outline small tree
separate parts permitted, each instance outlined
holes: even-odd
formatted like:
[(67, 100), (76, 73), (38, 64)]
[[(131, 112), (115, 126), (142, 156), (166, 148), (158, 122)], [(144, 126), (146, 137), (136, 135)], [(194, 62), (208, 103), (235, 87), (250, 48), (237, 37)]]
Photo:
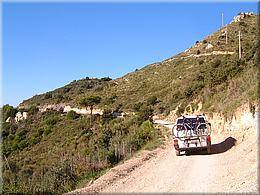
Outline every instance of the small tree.
[(132, 109), (133, 109), (134, 112), (139, 112), (143, 104), (142, 102), (139, 102), (134, 104)]
[(8, 104), (7, 104), (3, 106), (1, 110), (2, 113), (1, 113), (4, 121), (9, 117), (15, 117), (17, 112), (18, 112), (17, 109), (12, 106), (11, 106)]
[(88, 96), (90, 97), (85, 97), (81, 99), (80, 98), (79, 105), (86, 107), (86, 108), (89, 107), (91, 112), (91, 119), (92, 117), (92, 113), (94, 106), (95, 105), (99, 104), (101, 101), (101, 97), (97, 96)]
[(104, 77), (99, 80), (103, 81), (108, 81), (113, 80), (109, 77)]
[(31, 108), (28, 109), (28, 113), (29, 115), (33, 115), (37, 113), (39, 110), (37, 107), (38, 106), (33, 105), (29, 107)]
[(75, 112), (76, 111), (70, 110), (67, 114), (67, 119), (72, 120), (77, 119), (79, 116), (80, 115)]
[(158, 101), (157, 97), (153, 96), (149, 97), (147, 100), (147, 104), (150, 105), (154, 106), (154, 105), (158, 103)]
[(140, 110), (138, 114), (141, 124), (143, 121), (149, 120), (152, 121), (153, 111), (154, 111), (151, 106), (143, 106)]

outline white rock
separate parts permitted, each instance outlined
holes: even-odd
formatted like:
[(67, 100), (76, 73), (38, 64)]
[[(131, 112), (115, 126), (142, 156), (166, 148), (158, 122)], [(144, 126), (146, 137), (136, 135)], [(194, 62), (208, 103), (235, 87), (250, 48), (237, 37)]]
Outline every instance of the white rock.
[[(91, 112), (91, 110), (89, 109), (83, 108), (79, 109), (81, 108), (73, 108), (69, 106), (65, 106), (63, 110), (63, 112), (68, 112), (72, 110), (76, 112), (78, 114), (90, 114)], [(92, 114), (98, 114), (102, 115), (103, 114), (103, 110), (99, 109), (93, 109), (92, 112)]]
[(213, 48), (213, 45), (209, 43), (206, 47), (205, 49), (208, 49), (206, 50)]
[(11, 121), (11, 117), (9, 117), (6, 119), (6, 123), (7, 121), (8, 123)]
[[(22, 112), (24, 113), (19, 112), (17, 113), (16, 114), (16, 115), (14, 119), (14, 120), (16, 123), (23, 120), (27, 119), (28, 116), (27, 112)], [(11, 118), (9, 117), (10, 118), (9, 120), (11, 123)]]
[(22, 113), (23, 119), (27, 119), (27, 115), (28, 116), (27, 112), (24, 112)]
[(19, 121), (23, 120), (23, 117), (21, 112), (18, 112), (15, 117), (15, 122), (19, 122)]
[(246, 17), (251, 16), (255, 15), (254, 14), (253, 12), (247, 12), (245, 13), (241, 12), (241, 13), (234, 17), (232, 22), (238, 22), (242, 20)]

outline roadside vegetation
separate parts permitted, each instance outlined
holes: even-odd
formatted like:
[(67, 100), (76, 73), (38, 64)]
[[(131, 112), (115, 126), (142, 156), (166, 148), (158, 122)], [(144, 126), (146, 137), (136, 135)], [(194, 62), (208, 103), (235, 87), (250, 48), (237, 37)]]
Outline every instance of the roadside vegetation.
[[(134, 115), (123, 118), (116, 118), (111, 115), (111, 112), (107, 111), (101, 116), (97, 115), (90, 116), (86, 115), (79, 115), (72, 111), (65, 114), (61, 112), (51, 110), (43, 113), (38, 112), (18, 124), (14, 123), (3, 123), (3, 157), (4, 163), (3, 169), (4, 189), (4, 193), (16, 192), (31, 193), (42, 192), (63, 193), (74, 189), (83, 181), (85, 182), (96, 177), (99, 173), (116, 164), (122, 160), (129, 157), (138, 150), (145, 146), (149, 143), (148, 147), (158, 142), (161, 138), (161, 132), (155, 128), (150, 120), (152, 113), (150, 109), (143, 108)], [(4, 115), (7, 114), (5, 109)]]

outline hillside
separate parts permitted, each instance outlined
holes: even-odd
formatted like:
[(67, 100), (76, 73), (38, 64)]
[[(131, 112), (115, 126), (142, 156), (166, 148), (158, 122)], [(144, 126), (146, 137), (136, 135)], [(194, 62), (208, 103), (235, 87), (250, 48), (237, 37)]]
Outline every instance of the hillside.
[[(225, 31), (225, 27), (208, 36), (203, 40), (197, 41), (195, 45), (183, 52), (164, 61), (149, 65), (141, 69), (114, 80), (108, 81), (109, 79), (102, 81), (84, 79), (73, 82), (61, 88), (45, 94), (36, 96), (20, 104), (20, 106), (52, 104), (53, 103), (63, 103), (74, 106), (78, 106), (77, 102), (82, 97), (95, 94), (102, 97), (102, 101), (99, 107), (115, 109), (119, 107), (125, 110), (132, 110), (135, 103), (142, 103), (155, 96), (159, 102), (156, 106), (158, 112), (162, 112), (167, 113), (181, 103), (184, 107), (193, 100), (196, 103), (203, 102), (205, 111), (212, 110), (223, 112), (229, 111), (238, 106), (249, 100), (256, 100), (256, 72), (257, 30), (257, 21), (256, 16), (249, 16), (238, 22), (233, 22), (227, 26), (228, 34), (228, 44), (226, 44)], [(241, 31), (242, 36), (241, 40), (242, 48), (242, 59), (238, 60), (238, 31)], [(223, 108), (220, 103), (225, 103), (225, 111)], [(230, 103), (229, 99), (238, 99)], [(210, 45), (214, 47), (206, 47)]]
[[(232, 112), (241, 105), (249, 102), (253, 109), (258, 97), (256, 92), (258, 71), (257, 62), (259, 58), (259, 42), (257, 42), (257, 16), (248, 15), (240, 21), (233, 22), (227, 26), (228, 32), (228, 44), (224, 35), (225, 27), (208, 36), (204, 40), (197, 41), (195, 45), (183, 52), (161, 62), (151, 64), (115, 80), (108, 78), (85, 78), (71, 83), (58, 89), (36, 96), (24, 101), (16, 108), (9, 106), (3, 106), (3, 122), (2, 127), (4, 164), (3, 168), (4, 192), (54, 192), (62, 193), (70, 191), (84, 184), (103, 173), (109, 168), (130, 157), (140, 149), (152, 149), (163, 143), (166, 132), (155, 127), (152, 122), (152, 115), (162, 115), (167, 116), (172, 110), (176, 109), (176, 114), (180, 115), (186, 111), (195, 111), (202, 102), (202, 111), (209, 113), (221, 113), (228, 117), (232, 117)], [(64, 113), (64, 106), (79, 107), (84, 108), (83, 104), (79, 102), (85, 97), (100, 97), (102, 101), (93, 106), (104, 111), (102, 115), (80, 115), (72, 111)], [(18, 111), (28, 113), (28, 117), (18, 122), (12, 122)], [(242, 58), (238, 60), (238, 31), (241, 31)], [(48, 110), (44, 112), (38, 110), (47, 105), (59, 105), (57, 110)], [(129, 113), (124, 117), (117, 117), (113, 115), (113, 111)], [(5, 122), (10, 117), (11, 122)]]

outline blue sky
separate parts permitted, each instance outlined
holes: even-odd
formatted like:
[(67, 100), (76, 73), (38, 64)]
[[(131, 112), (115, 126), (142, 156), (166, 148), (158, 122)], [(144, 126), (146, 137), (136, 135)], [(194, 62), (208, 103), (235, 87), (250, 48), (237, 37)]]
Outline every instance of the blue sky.
[(257, 11), (257, 3), (249, 3), (3, 3), (3, 80), (3, 104), (10, 104), (16, 106), (23, 100), (30, 98), (34, 95), (46, 92), (62, 86), (74, 80), (87, 77), (104, 77), (108, 76), (114, 79), (122, 76), (127, 73), (151, 63), (163, 60), (188, 48), (198, 40), (217, 30), (221, 24), (221, 13), (224, 12), (224, 22), (228, 24), (238, 12)]

